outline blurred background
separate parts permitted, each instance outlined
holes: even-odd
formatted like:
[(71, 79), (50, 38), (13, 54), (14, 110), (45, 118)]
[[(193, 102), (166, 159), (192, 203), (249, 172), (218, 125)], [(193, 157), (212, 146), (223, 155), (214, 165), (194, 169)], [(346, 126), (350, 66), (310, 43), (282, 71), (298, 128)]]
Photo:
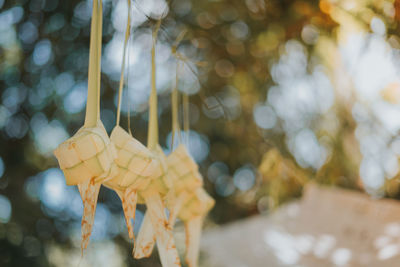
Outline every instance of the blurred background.
[[(160, 143), (167, 152), (171, 145), (171, 117), (170, 92), (175, 76), (175, 60), (170, 50), (181, 31), (188, 31), (176, 50), (187, 58), (179, 77), (179, 89), (190, 95), (190, 150), (204, 177), (206, 190), (216, 199), (216, 205), (209, 215), (205, 227), (210, 228), (257, 214), (267, 214), (281, 204), (301, 196), (303, 186), (309, 181), (361, 191), (377, 198), (399, 198), (400, 112), (400, 40), (399, 36), (400, 2), (396, 0), (170, 0), (134, 0), (133, 4), (132, 25), (133, 38), (130, 42), (122, 122), (125, 128), (129, 104), (133, 135), (146, 144), (150, 82), (150, 60), (151, 32), (157, 19), (163, 18), (157, 46), (157, 88), (159, 93)], [(93, 266), (159, 266), (156, 253), (148, 260), (133, 261), (120, 202), (116, 194), (105, 188), (101, 189), (91, 243), (84, 259), (80, 258), (80, 224), (82, 205), (77, 189), (66, 185), (52, 152), (57, 145), (75, 133), (83, 123), (86, 98), (91, 1), (29, 0), (0, 0), (0, 266), (77, 266), (79, 262), (88, 262)], [(127, 18), (127, 3), (123, 0), (104, 0), (104, 11), (101, 98), (101, 118), (109, 132), (115, 124), (118, 82), (121, 68), (124, 32)], [(183, 249), (184, 235), (182, 227), (178, 222), (177, 238), (178, 248)], [(138, 207), (136, 232), (143, 217), (144, 207)]]

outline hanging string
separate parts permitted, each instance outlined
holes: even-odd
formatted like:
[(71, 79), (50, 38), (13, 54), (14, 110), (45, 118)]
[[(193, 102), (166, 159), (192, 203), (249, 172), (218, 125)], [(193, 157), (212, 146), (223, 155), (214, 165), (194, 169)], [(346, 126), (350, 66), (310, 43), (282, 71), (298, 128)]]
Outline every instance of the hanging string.
[(99, 0), (94, 0), (93, 5), (91, 26), (90, 41), (89, 63), (88, 74), (88, 92), (86, 109), (85, 124), (84, 122), (85, 127), (95, 127), (100, 116), (100, 73), (100, 68), (101, 60), (100, 62), (101, 50), (102, 16), (102, 1), (100, 1), (100, 7), (98, 7), (99, 3)]
[(156, 79), (156, 75), (155, 54), (156, 44), (158, 32), (161, 24), (161, 20), (162, 19), (158, 20), (155, 28), (153, 32), (152, 39), (153, 39), (151, 53), (151, 92), (149, 102), (149, 118), (148, 141), (148, 148), (153, 149), (157, 148), (158, 140), (158, 121), (157, 100)]
[(189, 147), (189, 130), (190, 126), (189, 109), (189, 97), (187, 93), (183, 93), (183, 126), (185, 134), (185, 142), (188, 147)]
[[(133, 35), (132, 31), (132, 27), (130, 24), (129, 27), (130, 35), (128, 40), (127, 57), (128, 57), (127, 61), (127, 73), (128, 73), (127, 77), (126, 86), (128, 90), (127, 91), (127, 108), (128, 106), (127, 113), (127, 125), (129, 134), (132, 136), (131, 125), (130, 104), (129, 85), (130, 67), (130, 51), (132, 44)], [(129, 13), (131, 16), (132, 12), (132, 8), (130, 8)]]
[(120, 121), (121, 106), (123, 87), (124, 83), (124, 79), (125, 61), (126, 57), (127, 43), (129, 39), (130, 34), (131, 14), (130, 9), (131, 11), (131, 4), (130, 0), (127, 0), (128, 4), (128, 16), (126, 29), (124, 42), (123, 53), (123, 57), (121, 69), (121, 73), (119, 86), (118, 99), (117, 116), (116, 123), (119, 127)]
[[(173, 56), (177, 59), (177, 65), (176, 76), (175, 87), (172, 93), (173, 124), (172, 139), (172, 146), (173, 148), (175, 133), (178, 129), (179, 133), (179, 138), (181, 142), (181, 139), (179, 127), (178, 117), (177, 112), (178, 114), (178, 89), (177, 91), (179, 68), (180, 62), (182, 62), (182, 65), (188, 62), (188, 58), (181, 54), (177, 52), (177, 47), (182, 40), (185, 34), (186, 34), (186, 30), (183, 30), (178, 36), (172, 47), (172, 52)], [(189, 113), (189, 98), (186, 92), (182, 94), (183, 100), (183, 126), (185, 135), (185, 144), (189, 147), (189, 126), (190, 122)], [(174, 116), (174, 107), (176, 109), (176, 113)], [(175, 123), (174, 125), (174, 121), (176, 121)], [(176, 98), (176, 100), (173, 99)]]
[(178, 60), (176, 63), (176, 74), (174, 87), (171, 94), (172, 115), (172, 142), (171, 146), (173, 149), (175, 142), (175, 138), (177, 134), (178, 136), (178, 141), (182, 143), (181, 136), (179, 122), (178, 114), (179, 100), (178, 84), (179, 82), (179, 71), (180, 63)]
[(130, 64), (130, 50), (132, 35), (128, 41), (128, 47), (127, 51), (128, 59), (127, 65), (128, 63), (127, 70), (127, 74), (128, 72), (126, 86), (128, 90), (127, 91), (127, 126), (129, 134), (132, 136), (131, 125), (130, 104), (129, 86), (129, 82)]
[(100, 120), (100, 99), (101, 79), (101, 60), (102, 40), (102, 32), (103, 16), (102, 12), (103, 8), (102, 0), (100, 0), (99, 3), (98, 17), (99, 23), (96, 25), (98, 26), (97, 33), (98, 38), (97, 43), (97, 55), (96, 60), (97, 58), (97, 65), (96, 63), (97, 69), (97, 104), (98, 102), (97, 109), (97, 120)]
[(182, 142), (181, 134), (180, 130), (178, 114), (179, 100), (179, 93), (178, 91), (179, 79), (180, 61), (183, 60), (180, 55), (177, 51), (177, 47), (183, 38), (186, 33), (186, 30), (183, 30), (178, 36), (171, 48), (171, 52), (173, 56), (177, 59), (176, 66), (176, 74), (174, 87), (171, 95), (172, 113), (172, 138), (171, 147), (174, 148), (176, 134), (178, 133), (178, 136), (179, 142)]

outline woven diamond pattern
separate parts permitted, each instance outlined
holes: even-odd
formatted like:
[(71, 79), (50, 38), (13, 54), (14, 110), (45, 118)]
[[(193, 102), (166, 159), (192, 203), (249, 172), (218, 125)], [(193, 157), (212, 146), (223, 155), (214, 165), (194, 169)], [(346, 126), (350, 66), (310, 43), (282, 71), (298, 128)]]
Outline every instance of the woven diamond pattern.
[(192, 196), (182, 207), (179, 213), (179, 218), (184, 221), (187, 221), (195, 217), (200, 216), (204, 216), (211, 210), (215, 203), (215, 200), (201, 187), (196, 190)]
[(154, 157), (150, 151), (146, 147), (120, 127), (116, 126), (111, 134), (111, 142), (116, 146), (117, 156), (115, 162), (118, 168), (118, 174), (112, 179), (107, 182), (106, 185), (114, 189), (124, 190), (129, 187), (137, 190), (141, 190), (147, 187), (155, 172), (157, 165)]
[(167, 163), (171, 178), (173, 180), (175, 193), (179, 194), (181, 192), (185, 190), (191, 192), (203, 185), (203, 179), (201, 175), (198, 170), (198, 166), (189, 154), (187, 150), (184, 145), (179, 145), (167, 158)]
[(75, 135), (58, 146), (54, 153), (65, 176), (66, 182), (69, 185), (76, 185), (93, 178), (96, 183), (104, 181), (115, 176), (117, 172), (114, 161), (117, 155), (114, 145), (110, 141), (102, 123), (100, 121), (96, 127), (92, 128), (81, 128)]

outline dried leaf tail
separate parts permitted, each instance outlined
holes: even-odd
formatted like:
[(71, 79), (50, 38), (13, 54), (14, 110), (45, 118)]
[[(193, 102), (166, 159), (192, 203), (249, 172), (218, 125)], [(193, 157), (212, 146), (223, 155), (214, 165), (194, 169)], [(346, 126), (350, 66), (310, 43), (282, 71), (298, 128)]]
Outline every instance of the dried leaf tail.
[(134, 231), (134, 227), (135, 217), (137, 202), (137, 195), (136, 191), (129, 188), (122, 192), (117, 192), (121, 200), (125, 218), (129, 236), (130, 239), (135, 240)]
[(158, 249), (160, 255), (160, 259), (163, 267), (176, 267), (181, 266), (180, 261), (175, 244), (171, 228), (167, 221), (162, 201), (159, 195), (155, 193), (148, 195), (145, 196), (144, 195), (148, 210), (147, 211), (149, 215), (151, 221), (156, 235), (156, 241)]
[(203, 219), (204, 219), (201, 215), (190, 220), (185, 223), (186, 239), (186, 253), (185, 258), (186, 262), (189, 267), (198, 267), (198, 262), (200, 246), (200, 240), (202, 229)]
[(83, 202), (83, 213), (81, 225), (82, 236), (81, 245), (81, 251), (83, 256), (83, 251), (87, 248), (92, 230), (93, 226), (96, 208), (98, 196), (101, 184), (94, 182), (94, 178), (93, 178), (83, 183), (77, 185)]
[(176, 200), (173, 206), (170, 210), (169, 219), (169, 224), (172, 228), (174, 226), (175, 222), (180, 211), (184, 203), (185, 199), (186, 196), (184, 194), (180, 194), (176, 199)]
[(150, 256), (153, 250), (156, 240), (155, 241), (156, 238), (154, 232), (152, 223), (149, 215), (146, 211), (146, 213), (144, 217), (142, 225), (138, 234), (135, 248), (134, 253), (134, 258), (139, 259), (143, 258), (148, 257)]

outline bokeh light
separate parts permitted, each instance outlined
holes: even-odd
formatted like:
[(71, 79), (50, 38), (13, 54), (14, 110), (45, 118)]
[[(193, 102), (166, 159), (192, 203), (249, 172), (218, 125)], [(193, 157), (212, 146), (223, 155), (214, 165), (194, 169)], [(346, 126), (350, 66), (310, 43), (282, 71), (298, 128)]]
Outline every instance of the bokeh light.
[[(400, 106), (398, 7), (391, 1), (335, 1), (331, 0), (309, 1), (227, 1), (142, 0), (132, 2), (132, 37), (128, 42), (121, 124), (127, 130), (128, 112), (133, 136), (146, 143), (150, 88), (150, 52), (153, 28), (157, 19), (163, 18), (156, 48), (156, 68), (160, 143), (167, 155), (181, 142), (187, 145), (204, 178), (204, 187), (218, 202), (206, 221), (207, 227), (236, 220), (259, 213), (268, 214), (280, 204), (301, 196), (303, 186), (310, 181), (364, 191), (373, 196), (399, 198)], [(67, 185), (53, 155), (53, 150), (63, 141), (75, 133), (83, 123), (87, 93), (90, 22), (92, 1), (0, 1), (0, 152), (0, 239), (14, 254), (0, 255), (0, 266), (79, 266), (138, 266), (127, 251), (130, 247), (120, 201), (115, 193), (105, 188), (101, 188), (90, 250), (86, 258), (81, 259), (79, 250), (82, 203), (77, 189)], [(127, 2), (104, 0), (101, 93), (101, 119), (109, 132), (115, 124), (117, 98), (127, 15)], [(291, 236), (283, 232), (271, 231), (259, 234), (283, 264), (297, 264), (304, 251), (314, 249), (316, 254), (324, 256), (335, 241), (333, 236)], [(189, 95), (189, 131), (180, 131), (181, 140), (172, 146), (170, 93), (175, 84), (176, 61), (174, 57), (176, 51), (184, 58), (178, 73), (178, 90)], [(346, 248), (337, 248), (330, 255), (330, 262), (337, 266), (347, 266), (355, 256)], [(380, 259), (391, 259), (398, 251), (393, 246), (379, 251)], [(136, 213), (135, 233), (139, 230), (146, 209), (140, 206)], [(155, 266), (156, 257), (150, 259), (142, 266)], [(182, 125), (184, 113), (180, 106), (179, 119)], [(183, 32), (187, 32), (179, 43), (175, 40)]]
[(0, 221), (1, 223), (5, 223), (9, 222), (10, 218), (11, 218), (12, 208), (11, 204), (8, 198), (2, 195), (0, 195)]
[(2, 177), (5, 171), (5, 167), (4, 162), (0, 156), (0, 179)]

